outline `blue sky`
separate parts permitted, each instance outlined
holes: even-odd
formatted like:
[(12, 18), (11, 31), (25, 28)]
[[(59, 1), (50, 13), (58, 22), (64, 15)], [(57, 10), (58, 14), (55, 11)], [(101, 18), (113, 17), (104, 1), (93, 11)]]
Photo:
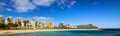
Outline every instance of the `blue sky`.
[(0, 0), (0, 15), (4, 16), (4, 18), (9, 17), (7, 16), (11, 16), (14, 18), (12, 19), (19, 18), (23, 18), (28, 20), (35, 19), (40, 22), (42, 20), (40, 19), (53, 20), (57, 26), (60, 22), (66, 23), (64, 24), (78, 25), (87, 24), (91, 24), (95, 25), (99, 27), (112, 28), (120, 28), (120, 0)]

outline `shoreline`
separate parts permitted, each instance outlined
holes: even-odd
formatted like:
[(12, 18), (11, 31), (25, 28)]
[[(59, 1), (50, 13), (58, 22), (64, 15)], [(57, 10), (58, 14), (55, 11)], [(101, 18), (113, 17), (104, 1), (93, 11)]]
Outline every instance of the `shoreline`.
[(54, 31), (63, 31), (76, 30), (100, 30), (98, 29), (38, 29), (36, 30), (0, 30), (0, 35), (9, 34), (16, 34), (29, 33), (39, 32), (43, 32)]

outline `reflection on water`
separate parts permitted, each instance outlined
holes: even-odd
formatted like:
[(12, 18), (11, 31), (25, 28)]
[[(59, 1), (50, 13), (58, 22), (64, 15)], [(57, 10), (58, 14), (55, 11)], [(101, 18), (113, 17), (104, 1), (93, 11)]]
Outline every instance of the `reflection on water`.
[(75, 31), (73, 30), (71, 31), (61, 31), (49, 32), (42, 32), (30, 33), (19, 34), (15, 34), (7, 35), (5, 34), (0, 36), (120, 36), (120, 31), (77, 31), (79, 30)]

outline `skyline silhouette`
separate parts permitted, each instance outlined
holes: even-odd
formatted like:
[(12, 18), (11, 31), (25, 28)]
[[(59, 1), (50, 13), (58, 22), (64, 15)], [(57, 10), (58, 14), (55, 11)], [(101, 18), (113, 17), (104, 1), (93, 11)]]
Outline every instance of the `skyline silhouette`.
[(119, 23), (120, 19), (120, 0), (44, 0), (46, 1), (42, 0), (43, 1), (39, 0), (0, 0), (0, 15), (4, 17), (5, 18), (9, 16), (11, 16), (13, 19), (14, 21), (17, 17), (18, 18), (22, 19), (23, 18), (27, 20), (37, 19), (35, 20), (39, 22), (42, 20), (40, 19), (53, 20), (55, 24), (56, 25), (60, 25), (58, 24), (62, 22), (66, 24), (77, 25), (81, 25), (92, 24), (96, 26), (107, 28), (120, 28), (119, 25), (120, 27), (120, 21)]

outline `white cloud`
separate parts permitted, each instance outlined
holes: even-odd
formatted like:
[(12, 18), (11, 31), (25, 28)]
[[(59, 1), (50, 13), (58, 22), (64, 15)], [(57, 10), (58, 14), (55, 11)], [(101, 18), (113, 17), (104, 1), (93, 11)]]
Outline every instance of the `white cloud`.
[(70, 3), (71, 4), (66, 7), (71, 8), (71, 6), (73, 6), (76, 2), (77, 1), (73, 1)]
[[(7, 6), (11, 6), (3, 2), (0, 2), (0, 12), (3, 11), (13, 11), (13, 9), (11, 9)], [(5, 7), (6, 6), (8, 7)]]
[(1, 12), (4, 8), (4, 7), (6, 4), (2, 2), (0, 2), (0, 10)]
[(17, 18), (22, 19), (29, 20), (33, 20), (33, 19), (37, 21), (45, 20), (49, 20), (50, 18), (39, 16), (28, 17), (24, 17), (12, 16), (14, 20), (15, 19)]
[[(18, 12), (28, 12), (28, 11), (36, 9), (36, 7), (39, 6), (50, 6), (52, 4), (54, 4), (52, 3), (56, 0), (31, 0), (33, 1), (27, 0), (12, 0), (12, 1), (14, 4), (14, 6), (13, 6), (16, 10)], [(36, 5), (37, 5), (37, 6), (36, 6)]]
[(35, 5), (42, 6), (49, 6), (55, 2), (55, 0), (32, 0), (32, 1)]
[[(77, 2), (74, 0), (10, 0), (12, 3), (6, 5), (5, 2), (0, 2), (0, 9), (3, 9), (1, 10), (0, 11), (4, 10), (2, 11), (6, 10), (4, 11), (9, 11), (22, 12), (28, 12), (34, 10), (39, 7), (49, 7), (53, 4), (57, 4), (58, 6), (59, 7), (63, 9), (66, 7), (69, 8), (75, 4)], [(11, 8), (7, 7), (5, 7), (9, 5)]]
[(58, 6), (62, 9), (68, 7), (66, 8), (70, 8), (77, 2), (74, 0), (60, 0), (58, 1), (57, 2)]
[(59, 0), (56, 2), (60, 7), (60, 5), (65, 4), (66, 0)]
[(0, 18), (2, 16), (4, 16), (0, 14)]
[(36, 6), (31, 3), (30, 0), (11, 0), (14, 2), (14, 6), (13, 7), (19, 12), (28, 12), (26, 11), (32, 10), (36, 8)]
[(5, 6), (7, 4), (0, 2), (0, 7)]
[(32, 20), (34, 18), (32, 17), (22, 17), (16, 16), (12, 16), (12, 17), (15, 21), (17, 18), (21, 20), (21, 19), (28, 20)]
[(76, 2), (77, 1), (72, 1), (70, 5), (74, 5)]
[(6, 8), (7, 11), (15, 11), (9, 8)]
[(33, 19), (38, 20), (48, 20), (50, 18), (38, 16), (34, 16)]
[(50, 20), (54, 20), (54, 18), (48, 17), (36, 16), (35, 16), (31, 18), (37, 21), (41, 21), (44, 20), (49, 21)]

